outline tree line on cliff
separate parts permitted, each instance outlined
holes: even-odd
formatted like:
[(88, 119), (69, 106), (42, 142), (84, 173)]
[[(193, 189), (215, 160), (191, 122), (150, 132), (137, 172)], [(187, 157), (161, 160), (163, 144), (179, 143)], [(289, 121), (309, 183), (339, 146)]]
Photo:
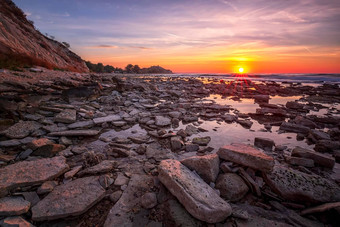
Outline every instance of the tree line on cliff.
[(85, 61), (87, 66), (91, 72), (102, 73), (125, 73), (144, 74), (153, 74), (157, 73), (166, 74), (170, 74), (173, 72), (170, 70), (164, 69), (163, 67), (159, 66), (153, 66), (146, 68), (141, 68), (137, 65), (128, 64), (124, 69), (118, 67), (114, 67), (110, 65), (105, 65), (101, 63), (99, 63), (95, 64), (89, 61)]

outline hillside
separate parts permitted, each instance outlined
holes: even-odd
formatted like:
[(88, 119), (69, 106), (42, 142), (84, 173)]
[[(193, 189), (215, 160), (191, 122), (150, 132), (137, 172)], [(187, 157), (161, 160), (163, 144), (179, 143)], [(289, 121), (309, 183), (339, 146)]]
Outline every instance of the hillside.
[(51, 69), (55, 68), (81, 72), (89, 72), (87, 67), (82, 59), (62, 44), (43, 35), (38, 31), (35, 28), (32, 22), (27, 19), (22, 10), (17, 7), (11, 0), (0, 0), (0, 68), (6, 68), (39, 65)]

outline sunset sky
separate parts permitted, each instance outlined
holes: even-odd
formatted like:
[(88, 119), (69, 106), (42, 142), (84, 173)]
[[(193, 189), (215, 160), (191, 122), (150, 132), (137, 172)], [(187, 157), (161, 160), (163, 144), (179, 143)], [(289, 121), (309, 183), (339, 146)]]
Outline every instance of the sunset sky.
[(48, 0), (13, 0), (26, 13), (29, 19), (34, 21), (36, 26), (43, 34), (47, 33), (54, 36), (56, 40), (70, 43), (71, 49), (85, 59), (95, 63), (100, 62), (118, 67), (125, 67), (128, 63), (137, 64), (142, 67), (148, 67), (152, 65), (160, 65), (175, 72), (222, 73), (236, 72), (240, 66), (248, 73), (340, 73), (340, 0), (279, 0), (275, 1), (261, 0), (95, 0)]

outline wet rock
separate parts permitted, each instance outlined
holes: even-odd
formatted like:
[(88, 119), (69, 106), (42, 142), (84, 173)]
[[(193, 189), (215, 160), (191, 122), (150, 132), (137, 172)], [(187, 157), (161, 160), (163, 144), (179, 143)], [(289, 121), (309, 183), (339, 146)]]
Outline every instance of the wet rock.
[(181, 137), (177, 137), (177, 136), (175, 137), (171, 137), (170, 141), (172, 150), (174, 151), (178, 151), (181, 150), (184, 145), (181, 139), (179, 138)]
[(220, 148), (217, 153), (220, 158), (226, 160), (234, 162), (244, 166), (246, 166), (265, 172), (270, 172), (272, 169), (274, 165), (274, 159), (271, 157), (265, 154), (261, 151), (251, 146), (243, 144), (230, 144), (232, 145), (227, 145)]
[(199, 156), (195, 156), (187, 158), (181, 161), (182, 165), (183, 164), (187, 167), (192, 170), (195, 170), (201, 177), (206, 183), (215, 182), (216, 179), (219, 172), (219, 163), (220, 163), (218, 155), (214, 154), (209, 154), (211, 155)]
[(224, 119), (227, 123), (231, 123), (237, 120), (237, 116), (228, 114), (226, 114), (225, 116), (224, 114)]
[(21, 197), (6, 197), (0, 199), (0, 216), (12, 216), (19, 215), (27, 213), (30, 207), (30, 202), (27, 201)]
[(219, 197), (217, 193), (206, 183), (178, 161), (174, 160), (162, 160), (159, 166), (159, 175), (158, 177), (161, 181), (173, 195), (175, 195), (180, 202), (186, 209), (189, 213), (198, 219), (210, 223), (214, 223), (222, 221), (231, 215), (231, 208), (229, 204)]
[(56, 181), (48, 181), (44, 182), (38, 189), (37, 192), (39, 195), (48, 193), (52, 191), (53, 191), (53, 190), (58, 184), (58, 182)]
[(325, 132), (313, 129), (309, 131), (308, 139), (309, 139), (315, 143), (319, 140), (329, 140), (331, 139), (329, 134), (325, 133)]
[(185, 129), (185, 134), (186, 132), (187, 136), (192, 136), (190, 135), (198, 134), (199, 132), (198, 128), (194, 127), (196, 126), (191, 125), (187, 125)]
[(295, 109), (297, 110), (302, 109), (304, 108), (304, 104), (299, 103), (294, 101), (290, 101), (286, 103), (286, 107), (290, 109)]
[(89, 128), (93, 126), (94, 126), (94, 124), (93, 120), (88, 120), (90, 121), (82, 121), (76, 122), (67, 126), (67, 128), (71, 129), (82, 128)]
[(95, 124), (100, 124), (108, 122), (117, 121), (119, 121), (123, 119), (118, 115), (111, 115), (104, 117), (94, 118), (93, 121)]
[(253, 124), (253, 122), (249, 120), (239, 120), (241, 119), (237, 120), (238, 123), (244, 127), (248, 129), (250, 129)]
[(77, 114), (76, 110), (72, 109), (66, 109), (56, 115), (54, 121), (57, 122), (64, 123), (68, 124), (76, 122), (76, 114)]
[(161, 116), (156, 116), (155, 119), (155, 125), (158, 126), (162, 127), (167, 126), (171, 124), (171, 120), (169, 118)]
[(222, 197), (233, 202), (237, 201), (243, 198), (247, 193), (249, 189), (241, 177), (234, 173), (226, 173), (219, 175), (219, 176), (216, 181), (216, 188), (219, 189)]
[(272, 151), (274, 146), (275, 146), (275, 142), (272, 140), (268, 138), (266, 138), (256, 137), (254, 141), (254, 145), (257, 147), (262, 148), (264, 150), (268, 151)]
[(323, 140), (319, 140), (316, 144), (314, 148), (316, 151), (324, 153), (325, 152), (333, 153), (335, 151), (340, 149), (340, 142), (338, 141)]
[(49, 158), (32, 161), (24, 161), (13, 164), (0, 169), (0, 176), (1, 174), (0, 183), (0, 197), (6, 195), (8, 191), (17, 187), (29, 186), (41, 183), (45, 181), (50, 180), (63, 174), (69, 168), (64, 157), (56, 157), (52, 158)]
[(187, 143), (186, 142), (185, 147), (186, 152), (192, 152), (197, 151), (199, 150), (199, 146), (200, 145), (191, 143)]
[(14, 139), (18, 139), (23, 138), (28, 136), (35, 131), (42, 127), (42, 125), (41, 124), (34, 121), (19, 121), (19, 122), (9, 128), (4, 131), (4, 135), (9, 138)]
[(287, 160), (288, 163), (292, 165), (295, 165), (302, 166), (310, 168), (310, 167), (314, 167), (314, 160), (307, 158), (302, 158), (292, 157), (288, 157)]
[(197, 137), (193, 138), (192, 142), (193, 144), (197, 144), (201, 146), (204, 146), (209, 145), (207, 144), (211, 141), (211, 137), (209, 136), (205, 136), (207, 137)]
[(292, 154), (293, 157), (298, 157), (312, 159), (315, 163), (316, 164), (329, 168), (333, 168), (335, 164), (335, 160), (333, 157), (323, 154), (315, 152), (311, 150), (306, 149), (299, 147), (297, 147), (293, 149)]
[(33, 225), (21, 217), (19, 216), (15, 216), (13, 217), (8, 217), (0, 221), (0, 226), (7, 227), (34, 227)]
[(66, 147), (64, 145), (58, 144), (48, 144), (43, 146), (42, 146), (37, 149), (34, 151), (33, 151), (32, 155), (36, 156), (47, 157), (52, 157), (56, 155), (59, 152), (65, 149)]
[(310, 129), (307, 127), (302, 125), (298, 125), (293, 123), (283, 122), (280, 127), (279, 129), (284, 131), (291, 132), (299, 133), (308, 134), (308, 133)]
[(184, 116), (183, 118), (183, 122), (186, 123), (188, 123), (198, 121), (198, 117), (196, 116)]
[(157, 198), (156, 193), (150, 192), (146, 193), (141, 197), (141, 203), (142, 207), (144, 207), (146, 209), (150, 209), (156, 206), (157, 204)]
[(340, 201), (340, 190), (339, 186), (335, 183), (319, 176), (306, 174), (292, 169), (287, 168), (282, 166), (276, 165), (273, 170), (272, 173), (264, 175), (265, 182), (278, 194), (285, 199), (290, 200), (296, 202), (301, 202), (320, 203), (325, 202)]
[(79, 174), (76, 175), (81, 176), (88, 174), (92, 174), (105, 173), (111, 171), (117, 164), (117, 162), (113, 160), (105, 160), (96, 165), (83, 170), (77, 173)]
[(105, 191), (99, 182), (99, 176), (93, 176), (91, 177), (80, 178), (66, 184), (60, 185), (54, 188), (54, 190), (50, 193), (42, 200), (36, 205), (32, 209), (32, 220), (37, 221), (51, 220), (63, 218), (71, 216), (77, 216), (87, 211), (91, 207), (99, 201), (105, 196)]
[(133, 221), (135, 216), (137, 212), (134, 212), (136, 208), (141, 206), (141, 198), (149, 188), (153, 185), (153, 178), (146, 175), (133, 174), (127, 188), (124, 191), (122, 195), (118, 201), (111, 209), (109, 213), (105, 222), (104, 227), (127, 226), (133, 226)]
[(95, 130), (66, 130), (68, 131), (54, 132), (47, 134), (50, 136), (94, 136), (99, 134), (99, 131)]

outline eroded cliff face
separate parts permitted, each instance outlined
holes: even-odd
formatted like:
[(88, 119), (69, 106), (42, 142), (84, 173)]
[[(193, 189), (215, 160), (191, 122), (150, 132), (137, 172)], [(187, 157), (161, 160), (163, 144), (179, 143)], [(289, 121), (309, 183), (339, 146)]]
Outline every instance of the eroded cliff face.
[(27, 66), (36, 65), (45, 67), (51, 69), (55, 68), (81, 72), (87, 72), (89, 71), (83, 60), (77, 55), (71, 51), (62, 44), (43, 35), (35, 29), (32, 23), (27, 20), (23, 12), (10, 0), (0, 0), (0, 62), (3, 67), (15, 65), (20, 66)]

